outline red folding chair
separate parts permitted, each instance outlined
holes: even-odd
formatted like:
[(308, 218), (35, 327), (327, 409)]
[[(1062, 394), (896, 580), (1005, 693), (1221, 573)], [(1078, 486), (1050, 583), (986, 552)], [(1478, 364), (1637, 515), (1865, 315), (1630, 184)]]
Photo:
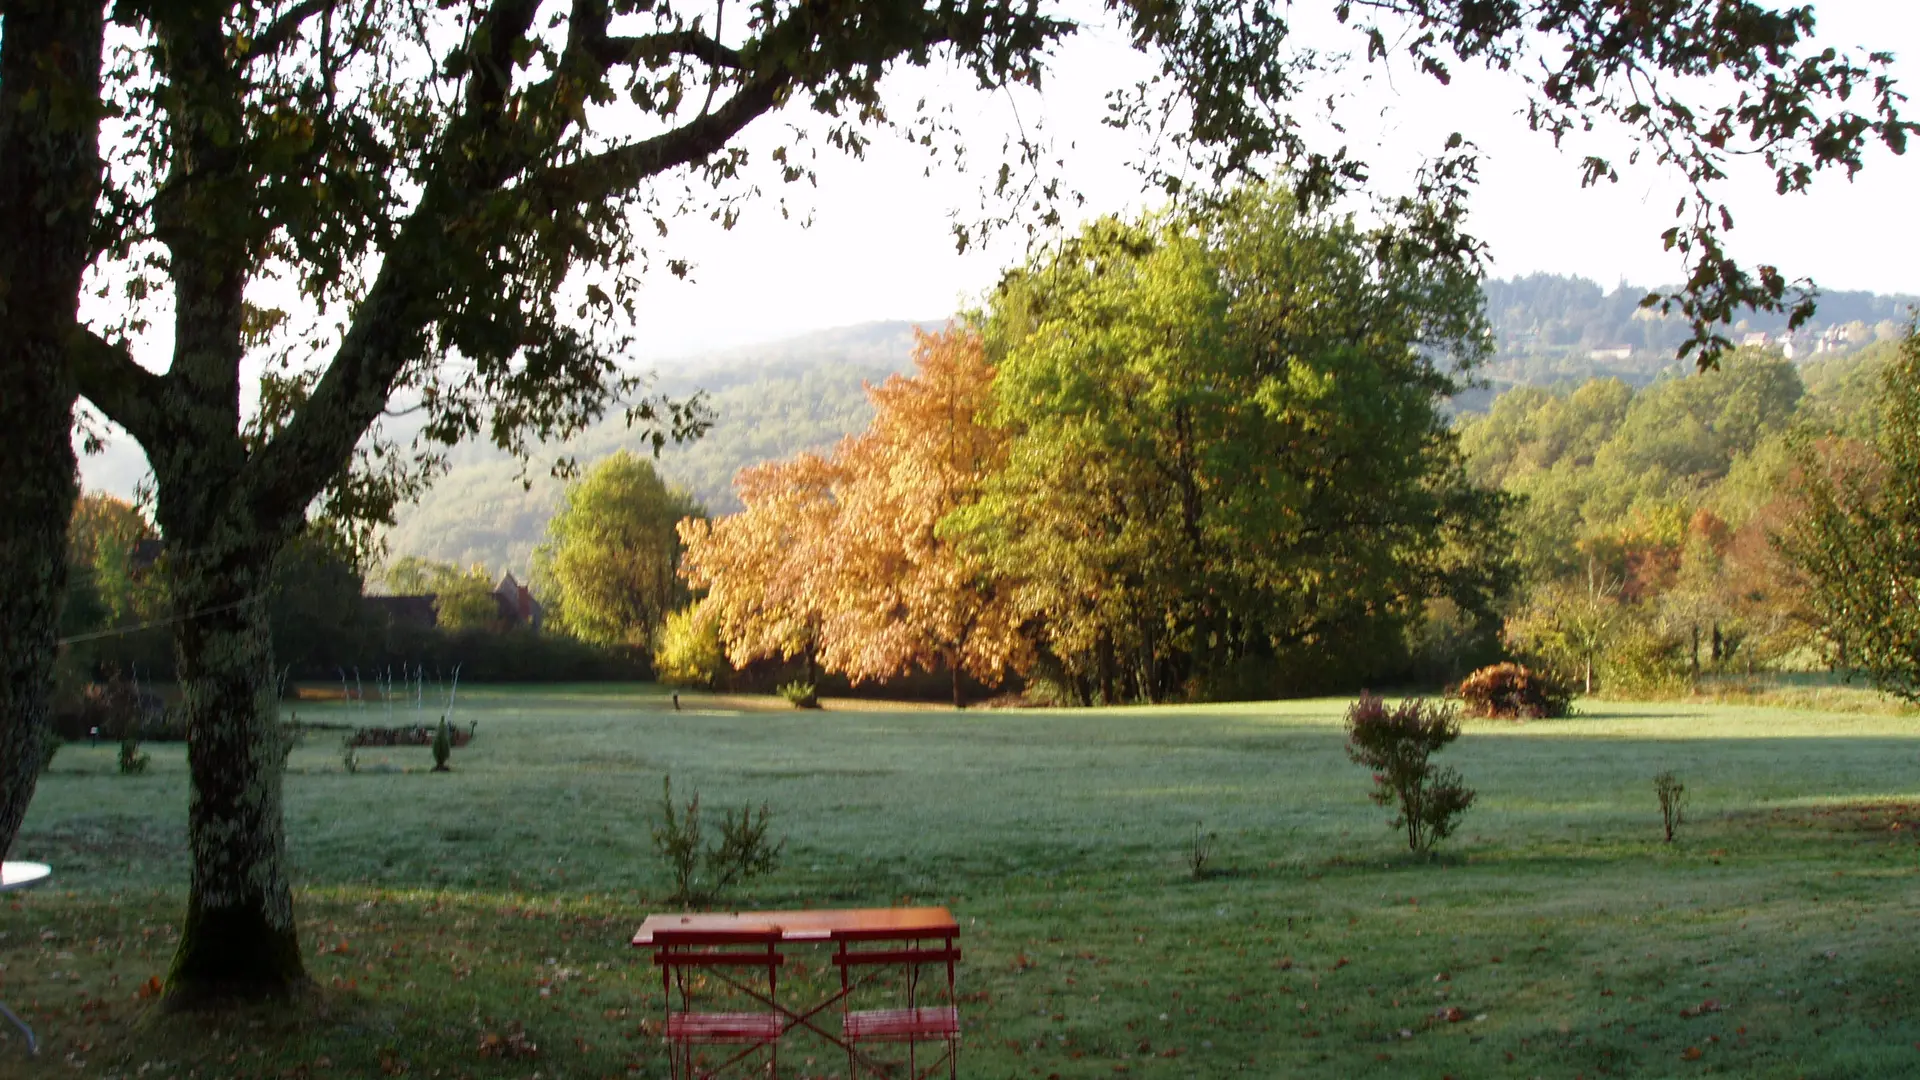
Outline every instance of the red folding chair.
[[(912, 942), (865, 950), (849, 949), (849, 942), (842, 940), (832, 962), (840, 969), (844, 1003), (842, 1035), (849, 1052), (849, 1079), (856, 1078), (863, 1063), (876, 1075), (887, 1075), (878, 1062), (856, 1050), (867, 1043), (906, 1043), (906, 1075), (912, 1080), (923, 1080), (945, 1063), (951, 1080), (957, 1080), (958, 1011), (955, 992), (956, 966), (961, 954), (950, 936), (938, 947)], [(888, 968), (898, 966), (904, 970), (906, 1008), (852, 1010), (855, 991), (878, 980)], [(945, 1004), (922, 1004), (922, 969), (930, 965), (945, 966)], [(943, 1051), (923, 1067), (917, 1053), (920, 1043), (941, 1043)], [(856, 969), (869, 969), (866, 974), (856, 976)]]
[[(744, 1076), (761, 1050), (766, 1051), (762, 1070), (769, 1076), (777, 1071), (777, 1044), (785, 1028), (784, 1017), (775, 1004), (778, 970), (785, 960), (775, 947), (782, 937), (777, 929), (760, 931), (694, 932), (662, 932), (656, 936), (654, 961), (662, 970), (667, 1011), (665, 1035), (669, 1050), (671, 1076), (678, 1080), (707, 1080), (739, 1066)], [(710, 984), (718, 984), (764, 1008), (741, 1011), (695, 1011), (695, 991), (707, 989)], [(696, 1047), (737, 1045), (741, 1049), (714, 1064), (696, 1055)], [(765, 973), (765, 993), (735, 974), (751, 969)]]

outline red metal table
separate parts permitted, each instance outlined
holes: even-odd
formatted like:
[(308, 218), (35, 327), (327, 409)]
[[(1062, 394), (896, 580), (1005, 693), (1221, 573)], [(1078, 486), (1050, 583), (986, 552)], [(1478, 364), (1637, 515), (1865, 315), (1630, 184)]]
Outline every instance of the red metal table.
[[(848, 1052), (850, 1069), (859, 1064), (884, 1073), (884, 1067), (855, 1047), (859, 1038), (909, 1042), (908, 1076), (922, 1076), (912, 1055), (912, 1041), (919, 1035), (948, 1042), (945, 1059), (951, 1074), (958, 1031), (957, 1011), (952, 1004), (952, 966), (960, 956), (953, 944), (960, 928), (951, 913), (942, 907), (657, 914), (648, 916), (632, 939), (633, 946), (651, 949), (662, 972), (669, 1019), (669, 1042), (695, 1029), (715, 1042), (745, 1043), (748, 1047), (718, 1066), (725, 1069), (765, 1044), (773, 1051), (777, 1068), (777, 1040), (802, 1027)], [(852, 1014), (839, 1034), (820, 1027), (813, 1018), (846, 1000), (863, 981), (849, 976), (851, 966), (875, 964), (905, 965), (916, 985), (918, 964), (945, 963), (948, 973), (949, 1005), (942, 1009), (921, 1009), (910, 998), (909, 1009)], [(765, 993), (722, 975), (720, 980), (771, 1010), (763, 1014), (677, 1014), (705, 1020), (683, 1020), (680, 1032), (673, 1031), (675, 976), (691, 967), (763, 967), (769, 976)], [(775, 949), (778, 944), (833, 943), (839, 945), (833, 961), (841, 970), (841, 990), (820, 1001), (796, 1006), (780, 1001), (775, 973), (784, 959)], [(690, 1058), (674, 1057), (675, 1074), (695, 1072)], [(875, 950), (850, 950), (850, 943), (900, 946)], [(919, 943), (941, 941), (944, 947), (928, 949)], [(688, 1001), (685, 981), (679, 983), (683, 1005)], [(851, 1022), (853, 1017), (865, 1017), (864, 1025)]]

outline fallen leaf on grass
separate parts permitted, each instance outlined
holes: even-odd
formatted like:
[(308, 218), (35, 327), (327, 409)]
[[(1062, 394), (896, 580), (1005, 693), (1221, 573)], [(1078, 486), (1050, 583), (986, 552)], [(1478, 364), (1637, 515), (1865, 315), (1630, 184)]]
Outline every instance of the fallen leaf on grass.
[(157, 975), (149, 978), (139, 986), (136, 996), (140, 999), (151, 999), (157, 997), (162, 991), (163, 985)]
[(1726, 1006), (1714, 998), (1708, 998), (1697, 1006), (1680, 1010), (1679, 1016), (1684, 1019), (1692, 1019), (1700, 1016), (1725, 1010)]
[(516, 1024), (511, 1027), (504, 1036), (490, 1031), (482, 1035), (478, 1048), (481, 1056), (505, 1059), (528, 1058), (538, 1056), (539, 1047), (527, 1038), (523, 1030)]
[(1687, 1061), (1696, 1061), (1701, 1059), (1703, 1055), (1702, 1049), (1697, 1046), (1688, 1046), (1680, 1055), (1682, 1060)]
[(1450, 1006), (1436, 1010), (1434, 1017), (1447, 1023), (1457, 1023), (1466, 1019), (1467, 1015), (1464, 1010), (1456, 1006)]

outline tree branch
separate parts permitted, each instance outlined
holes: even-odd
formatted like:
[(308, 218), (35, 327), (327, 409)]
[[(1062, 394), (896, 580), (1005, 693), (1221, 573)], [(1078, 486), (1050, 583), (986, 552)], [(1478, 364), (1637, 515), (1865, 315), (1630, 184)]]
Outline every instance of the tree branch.
[[(522, 152), (469, 154), (472, 139), (486, 143), (498, 138), (515, 43), (523, 37), (539, 4), (526, 0), (496, 0), (476, 45), (484, 55), (474, 61), (461, 118), (454, 126), (437, 173), (382, 266), (337, 353), (305, 405), (247, 465), (246, 497), (267, 521), (297, 514), (345, 465), (368, 426), (384, 411), (392, 386), (407, 364), (421, 358), (442, 298), (462, 284), (453, 277), (464, 260), (446, 257), (446, 240), (465, 231), (452, 227), (477, 199), (514, 174)], [(583, 205), (620, 196), (653, 175), (700, 160), (722, 149), (745, 125), (774, 107), (791, 78), (783, 72), (752, 78), (720, 108), (659, 136), (531, 175), (527, 180), (556, 205)]]
[(717, 109), (653, 138), (616, 147), (530, 175), (526, 186), (542, 191), (557, 205), (582, 204), (603, 200), (625, 193), (649, 177), (700, 160), (720, 150), (749, 123), (774, 107), (791, 83), (790, 76), (783, 72), (751, 79)]
[(603, 67), (611, 67), (644, 64), (656, 67), (674, 57), (689, 56), (700, 60), (714, 67), (731, 70), (740, 70), (744, 64), (742, 53), (705, 34), (690, 30), (680, 30), (633, 37), (605, 37), (589, 43), (589, 55)]
[(90, 330), (78, 327), (69, 339), (67, 353), (78, 391), (111, 421), (123, 428), (144, 446), (153, 445), (150, 441), (165, 438), (167, 429), (161, 400), (165, 379), (137, 364), (124, 346), (112, 344)]
[(247, 58), (248, 62), (265, 57), (271, 57), (290, 44), (302, 25), (316, 14), (337, 4), (339, 0), (301, 0), (271, 23), (249, 43)]

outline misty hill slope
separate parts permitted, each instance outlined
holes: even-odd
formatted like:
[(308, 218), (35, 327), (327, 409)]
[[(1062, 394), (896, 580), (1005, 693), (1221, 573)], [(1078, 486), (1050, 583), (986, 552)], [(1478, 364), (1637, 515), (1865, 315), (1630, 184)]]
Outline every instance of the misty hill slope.
[[(667, 446), (657, 464), (669, 482), (688, 489), (714, 513), (738, 510), (731, 479), (741, 467), (807, 450), (828, 448), (846, 434), (865, 428), (872, 414), (862, 386), (909, 367), (915, 326), (932, 329), (940, 324), (900, 321), (841, 328), (666, 364), (655, 389), (679, 399), (703, 389), (716, 420), (709, 434), (690, 446)], [(545, 470), (548, 462), (571, 453), (584, 466), (626, 449), (643, 454), (651, 452), (644, 439), (615, 415), (564, 446), (550, 447), (527, 468), (486, 446), (464, 446), (457, 451), (451, 468), (416, 505), (403, 508), (386, 538), (392, 555), (412, 554), (466, 565), (477, 562), (523, 574), (565, 487)]]
[[(863, 429), (872, 414), (861, 385), (909, 367), (914, 329), (937, 327), (937, 322), (893, 321), (838, 328), (664, 363), (658, 389), (678, 398), (705, 389), (717, 418), (711, 433), (691, 447), (669, 447), (658, 463), (668, 481), (686, 488), (717, 514), (739, 508), (730, 484), (738, 468), (830, 446), (842, 436)], [(1547, 385), (1612, 374), (1638, 386), (1680, 369), (1673, 354), (1688, 332), (1684, 322), (1639, 308), (1647, 290), (1624, 285), (1608, 290), (1589, 280), (1552, 274), (1486, 282), (1488, 313), (1496, 334), (1497, 352), (1480, 373), (1488, 387), (1465, 394), (1455, 403), (1463, 411), (1481, 410), (1501, 391), (1519, 385)], [(387, 538), (390, 551), (523, 573), (565, 486), (545, 473), (546, 463), (570, 452), (584, 467), (623, 448), (645, 453), (646, 445), (615, 416), (564, 447), (552, 447), (526, 471), (487, 446), (457, 449), (452, 468), (417, 505), (404, 508)], [(1791, 338), (1800, 359), (1858, 347), (1899, 330), (1920, 298), (1859, 293), (1823, 295), (1816, 319)], [(1763, 333), (1776, 345), (1786, 329), (1786, 317), (1756, 313), (1734, 327), (1734, 338)]]

